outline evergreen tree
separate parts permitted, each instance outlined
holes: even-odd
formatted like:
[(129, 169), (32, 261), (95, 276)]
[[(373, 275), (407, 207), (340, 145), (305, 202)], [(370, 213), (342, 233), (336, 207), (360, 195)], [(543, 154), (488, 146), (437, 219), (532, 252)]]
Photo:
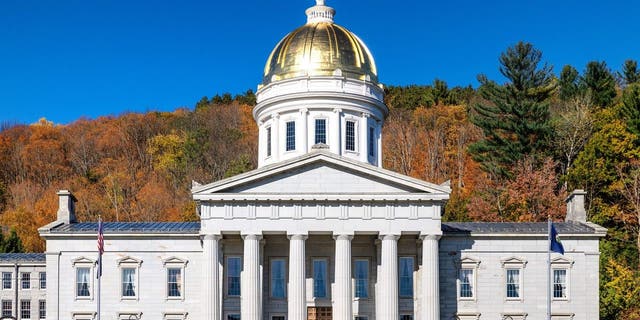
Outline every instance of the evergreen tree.
[(565, 65), (562, 70), (560, 75), (559, 84), (559, 96), (562, 101), (567, 101), (573, 98), (580, 92), (580, 88), (579, 73), (575, 68), (570, 65)]
[(472, 106), (473, 113), (471, 119), (474, 124), (482, 129), (484, 133), (485, 138), (470, 146), (470, 151), (476, 161), (480, 162), (483, 169), (500, 177), (509, 177), (513, 166), (526, 155), (538, 156), (547, 150), (551, 128), (549, 108), (550, 99), (555, 87), (553, 83), (551, 68), (545, 64), (539, 68), (542, 56), (542, 52), (536, 49), (529, 43), (520, 42), (500, 55), (500, 72), (508, 79), (508, 83), (502, 86), (493, 81), (488, 80), (483, 74), (478, 77), (481, 84), (479, 91), (481, 97), (487, 102), (481, 102)]
[(588, 63), (582, 79), (590, 93), (594, 104), (598, 106), (605, 107), (611, 105), (616, 95), (615, 85), (616, 85), (615, 79), (604, 61), (601, 62), (593, 61)]
[(637, 62), (634, 60), (626, 60), (623, 66), (623, 71), (620, 75), (624, 81), (626, 85), (629, 85), (635, 83), (640, 82), (640, 70), (638, 70)]
[(622, 118), (626, 120), (629, 131), (639, 136), (640, 136), (640, 83), (633, 83), (624, 90), (622, 98), (623, 103), (621, 109)]
[(24, 251), (21, 240), (20, 239), (17, 234), (15, 229), (11, 229), (9, 237), (3, 241), (2, 247), (0, 249), (2, 249), (2, 252), (9, 253), (19, 253)]

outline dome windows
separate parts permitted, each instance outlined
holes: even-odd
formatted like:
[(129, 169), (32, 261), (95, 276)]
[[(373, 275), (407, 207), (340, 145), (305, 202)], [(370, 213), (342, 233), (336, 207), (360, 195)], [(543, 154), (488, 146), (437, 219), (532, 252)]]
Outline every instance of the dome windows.
[(315, 119), (315, 140), (314, 144), (322, 143), (327, 145), (326, 119), (322, 118), (320, 119)]
[(295, 135), (296, 128), (295, 121), (290, 121), (286, 123), (286, 151), (294, 151), (296, 148), (296, 133)]

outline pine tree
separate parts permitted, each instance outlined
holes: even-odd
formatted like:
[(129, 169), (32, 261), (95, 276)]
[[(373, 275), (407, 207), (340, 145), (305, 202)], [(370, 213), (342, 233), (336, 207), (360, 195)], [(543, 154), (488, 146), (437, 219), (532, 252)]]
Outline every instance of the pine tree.
[(604, 61), (601, 62), (593, 61), (588, 63), (582, 79), (589, 91), (591, 95), (593, 103), (597, 106), (606, 107), (612, 103), (616, 95), (615, 85), (616, 85), (615, 79)]
[(626, 60), (623, 66), (623, 71), (620, 75), (624, 81), (626, 85), (629, 85), (635, 83), (640, 82), (640, 70), (638, 70), (637, 62), (634, 60)]
[(481, 97), (487, 102), (481, 102), (472, 106), (472, 114), (471, 121), (483, 130), (485, 138), (470, 146), (470, 151), (476, 161), (480, 162), (484, 170), (500, 177), (509, 177), (513, 166), (526, 155), (530, 155), (536, 158), (547, 150), (551, 128), (549, 108), (550, 99), (555, 87), (552, 78), (552, 68), (545, 64), (539, 68), (542, 56), (542, 52), (536, 49), (529, 43), (520, 42), (500, 55), (500, 71), (508, 80), (507, 84), (501, 86), (482, 75), (478, 77), (481, 84), (479, 91)]
[(8, 238), (4, 240), (3, 252), (8, 253), (18, 253), (23, 252), (23, 248), (21, 240), (20, 240), (15, 229), (11, 229), (10, 234)]
[(626, 120), (629, 131), (639, 136), (640, 136), (640, 83), (633, 83), (624, 90), (622, 97), (622, 101), (623, 103), (621, 109), (622, 118)]
[(575, 68), (570, 65), (565, 65), (562, 70), (560, 75), (559, 84), (559, 96), (563, 101), (567, 101), (573, 98), (580, 92), (580, 88), (579, 73)]

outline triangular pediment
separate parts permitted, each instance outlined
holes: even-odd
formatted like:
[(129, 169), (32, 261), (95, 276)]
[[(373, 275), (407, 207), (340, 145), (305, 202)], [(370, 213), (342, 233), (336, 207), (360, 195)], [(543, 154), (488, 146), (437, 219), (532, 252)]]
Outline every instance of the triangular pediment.
[(404, 194), (439, 194), (448, 196), (450, 188), (429, 183), (370, 165), (351, 160), (325, 152), (316, 152), (298, 158), (285, 161), (214, 183), (193, 188), (194, 197), (215, 194)]

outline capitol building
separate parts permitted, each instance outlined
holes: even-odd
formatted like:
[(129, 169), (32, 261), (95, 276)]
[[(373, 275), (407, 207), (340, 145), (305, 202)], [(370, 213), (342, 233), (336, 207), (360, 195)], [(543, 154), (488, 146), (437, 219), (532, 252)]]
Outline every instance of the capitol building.
[[(334, 22), (335, 10), (320, 0), (306, 11), (307, 22), (284, 37), (268, 56), (253, 113), (259, 129), (258, 169), (213, 183), (192, 186), (192, 193), (200, 218), (200, 222), (169, 223), (145, 222), (131, 223), (105, 222), (101, 284), (101, 319), (178, 320), (354, 320), (545, 319), (547, 310), (547, 223), (515, 223), (441, 222), (441, 216), (451, 191), (449, 186), (420, 181), (382, 168), (382, 128), (389, 111), (384, 102), (384, 92), (372, 53), (358, 36)], [(61, 190), (57, 220), (38, 230), (46, 242), (46, 319), (92, 320), (97, 318), (97, 222), (76, 222), (74, 207), (75, 198), (69, 191)], [(599, 319), (599, 240), (607, 230), (586, 220), (585, 193), (577, 189), (567, 200), (567, 221), (555, 224), (567, 252), (552, 255), (552, 320)]]

